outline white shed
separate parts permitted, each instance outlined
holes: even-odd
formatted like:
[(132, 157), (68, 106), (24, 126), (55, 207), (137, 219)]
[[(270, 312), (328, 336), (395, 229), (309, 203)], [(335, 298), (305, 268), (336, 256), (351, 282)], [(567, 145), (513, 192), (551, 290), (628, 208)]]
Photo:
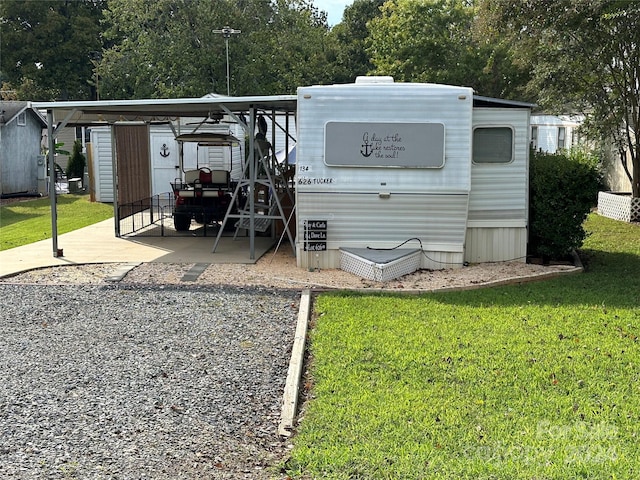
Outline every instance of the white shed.
[[(238, 179), (241, 175), (244, 144), (240, 142), (232, 148), (224, 147), (202, 146), (195, 142), (183, 142), (183, 166), (180, 165), (179, 154), (179, 143), (175, 138), (174, 132), (168, 124), (150, 125), (148, 133), (149, 145), (150, 192), (152, 196), (172, 191), (170, 183), (182, 175), (181, 168), (186, 170), (204, 166), (215, 169), (228, 169), (231, 173), (231, 178)], [(90, 134), (91, 142), (92, 184), (96, 200), (100, 202), (113, 202), (113, 179), (112, 128), (109, 126), (91, 127)], [(206, 126), (198, 131), (203, 131), (230, 134), (242, 139), (245, 131), (237, 124), (221, 124), (213, 126)], [(188, 123), (196, 120), (184, 119)], [(188, 127), (187, 132), (194, 127)]]
[(419, 249), (418, 267), (436, 269), (462, 266), (466, 262), (526, 260), (528, 182), (529, 104), (475, 97), (471, 88), (434, 84), (394, 83), (392, 78), (364, 77), (354, 84), (302, 87), (298, 89), (298, 127), (296, 191), (297, 233), (296, 250), (298, 266), (305, 268), (338, 268), (352, 251), (390, 252), (402, 246)]

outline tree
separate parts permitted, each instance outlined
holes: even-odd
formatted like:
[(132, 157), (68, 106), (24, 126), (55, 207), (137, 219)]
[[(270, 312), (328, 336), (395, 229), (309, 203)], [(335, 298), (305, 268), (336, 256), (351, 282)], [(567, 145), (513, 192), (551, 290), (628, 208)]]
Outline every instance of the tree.
[(336, 39), (336, 53), (335, 62), (337, 70), (334, 79), (334, 83), (344, 83), (351, 82), (359, 75), (365, 75), (374, 70), (374, 66), (371, 62), (367, 50), (369, 32), (367, 25), (369, 21), (382, 15), (381, 8), (386, 0), (355, 0), (352, 4), (346, 7), (343, 14), (342, 22), (334, 26), (330, 35)]
[(489, 43), (487, 38), (475, 35), (474, 27), (476, 12), (473, 2), (462, 0), (390, 0), (383, 5), (381, 16), (373, 19), (369, 24), (370, 40), (369, 52), (377, 74), (392, 75), (396, 80), (440, 83), (469, 86), (483, 95), (507, 98), (523, 99), (521, 86), (527, 77), (526, 70), (518, 68), (513, 64), (498, 40)]
[(52, 0), (46, 1), (20, 0), (3, 0), (0, 4), (0, 19), (2, 30), (0, 48), (2, 52), (0, 64), (1, 78), (5, 83), (3, 90), (12, 91), (16, 98), (28, 100), (72, 100), (88, 99), (92, 97), (92, 68), (90, 53), (101, 49), (100, 22), (104, 0)]
[[(479, 11), (488, 32), (500, 30), (508, 35), (512, 55), (522, 64), (532, 67), (532, 79), (529, 84), (528, 89), (539, 94), (538, 103), (549, 110), (560, 112), (570, 109), (585, 114), (588, 131), (600, 138), (612, 139), (617, 148), (624, 168), (631, 182), (633, 196), (640, 197), (640, 2), (629, 0), (534, 0), (507, 2), (503, 0), (483, 0)], [(629, 167), (627, 156), (632, 160)]]
[(69, 159), (66, 172), (68, 178), (83, 178), (85, 168), (86, 164), (86, 160), (85, 156), (82, 152), (82, 142), (79, 140), (75, 140), (73, 146), (73, 151)]
[(325, 17), (307, 0), (165, 0), (110, 0), (109, 9), (105, 14), (109, 27), (104, 35), (114, 45), (105, 52), (99, 67), (101, 82), (101, 98), (164, 98), (174, 96), (200, 96), (212, 92), (227, 94), (225, 41), (221, 35), (213, 31), (228, 26), (242, 32), (229, 39), (230, 90), (232, 95), (278, 94), (294, 92), (296, 87), (308, 81), (323, 80), (330, 72), (325, 41), (328, 30)]

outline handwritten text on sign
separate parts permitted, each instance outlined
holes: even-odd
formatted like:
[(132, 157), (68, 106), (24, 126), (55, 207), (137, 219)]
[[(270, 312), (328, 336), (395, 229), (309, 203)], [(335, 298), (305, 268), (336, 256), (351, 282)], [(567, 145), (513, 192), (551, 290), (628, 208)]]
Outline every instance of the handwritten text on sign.
[(441, 168), (444, 164), (444, 148), (445, 132), (443, 123), (343, 122), (328, 122), (325, 127), (325, 164), (332, 166), (357, 166), (364, 167), (377, 166), (384, 167), (391, 166), (413, 168)]

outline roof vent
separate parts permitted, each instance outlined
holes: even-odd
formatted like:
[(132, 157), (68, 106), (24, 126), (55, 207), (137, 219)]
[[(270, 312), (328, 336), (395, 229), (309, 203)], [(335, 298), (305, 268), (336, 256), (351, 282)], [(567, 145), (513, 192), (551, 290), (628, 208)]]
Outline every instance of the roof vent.
[(394, 78), (391, 76), (357, 76), (355, 82), (357, 84), (371, 84), (390, 83), (394, 83)]

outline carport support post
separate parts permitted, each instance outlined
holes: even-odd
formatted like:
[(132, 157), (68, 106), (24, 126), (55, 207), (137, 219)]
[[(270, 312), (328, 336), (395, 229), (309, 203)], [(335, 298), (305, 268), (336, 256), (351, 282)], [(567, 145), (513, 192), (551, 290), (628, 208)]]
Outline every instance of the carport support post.
[(56, 186), (55, 153), (55, 143), (53, 125), (53, 112), (49, 109), (47, 112), (48, 149), (49, 177), (49, 191), (51, 215), (52, 235), (53, 257), (58, 257), (60, 252), (58, 249), (57, 226), (57, 209)]
[(255, 196), (256, 174), (256, 161), (254, 137), (255, 135), (255, 123), (256, 109), (252, 104), (249, 111), (250, 122), (249, 147), (249, 185), (250, 196), (249, 194), (249, 230), (250, 258), (251, 260), (255, 259)]

